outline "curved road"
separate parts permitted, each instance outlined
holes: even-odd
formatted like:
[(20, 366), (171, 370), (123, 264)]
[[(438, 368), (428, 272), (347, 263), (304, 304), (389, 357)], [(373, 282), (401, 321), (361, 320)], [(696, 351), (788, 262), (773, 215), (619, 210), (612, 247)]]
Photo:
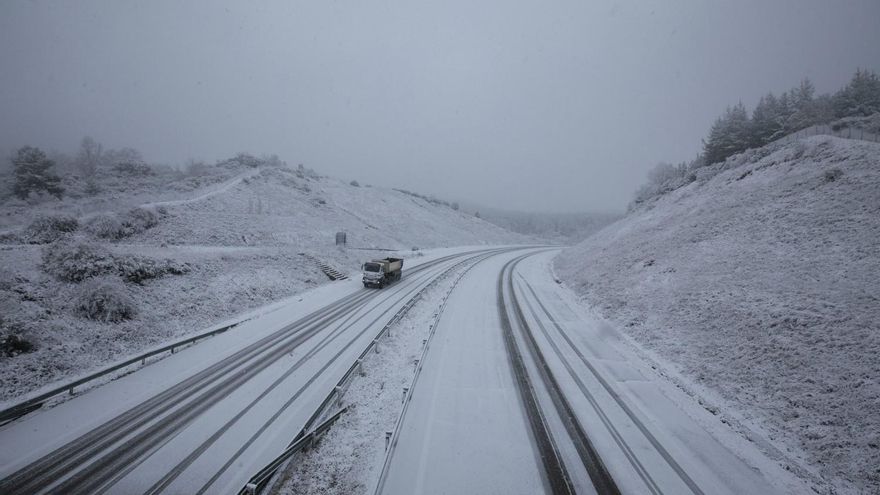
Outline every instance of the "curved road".
[(374, 490), (386, 494), (470, 494), (680, 494), (797, 493), (804, 488), (749, 445), (725, 437), (716, 418), (707, 415), (656, 375), (605, 325), (584, 313), (550, 275), (549, 262), (558, 250), (543, 248), (478, 249), (442, 257), (406, 269), (403, 280), (381, 291), (361, 289), (359, 280), (346, 282), (291, 309), (276, 311), (56, 406), (0, 427), (0, 493), (121, 493), (236, 493), (255, 472), (286, 448), (342, 376), (392, 316), (429, 283), (465, 265), (470, 266), (449, 296), (422, 365), (420, 374)]
[(583, 313), (551, 276), (549, 263), (558, 250), (534, 250), (529, 253), (502, 253), (473, 268), (461, 281), (450, 296), (399, 431), (375, 490), (384, 494), (498, 493), (503, 494), (566, 493), (591, 494), (749, 494), (798, 493), (805, 488), (753, 448), (720, 440), (719, 429), (704, 428), (707, 413), (688, 406), (689, 399), (677, 396), (623, 345), (614, 331)]
[(234, 493), (259, 469), (283, 450), (312, 414), (329, 391), (388, 320), (423, 287), (466, 259), (480, 257), (495, 251), (485, 249), (443, 257), (406, 269), (403, 280), (381, 291), (364, 289), (354, 280), (346, 294), (333, 301), (320, 301), (293, 321), (289, 312), (279, 311), (197, 345), (48, 410), (40, 411), (0, 428), (0, 494), (61, 493)]

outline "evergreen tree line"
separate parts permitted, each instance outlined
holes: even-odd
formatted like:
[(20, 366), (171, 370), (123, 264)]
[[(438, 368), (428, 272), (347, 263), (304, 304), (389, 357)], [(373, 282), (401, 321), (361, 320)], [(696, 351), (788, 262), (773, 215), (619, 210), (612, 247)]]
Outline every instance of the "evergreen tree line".
[(818, 124), (827, 124), (837, 119), (858, 116), (867, 116), (880, 111), (880, 78), (873, 71), (858, 69), (848, 84), (833, 95), (827, 94), (816, 96), (814, 85), (806, 78), (798, 86), (777, 96), (771, 92), (761, 98), (750, 116), (742, 102), (727, 108), (723, 116), (716, 119), (703, 143), (702, 163), (707, 165), (723, 161), (728, 157), (750, 148), (760, 147), (784, 136)]
[(649, 172), (647, 182), (637, 190), (630, 209), (642, 204), (650, 199), (667, 193), (696, 180), (698, 169), (722, 161), (731, 156), (751, 148), (758, 148), (785, 136), (815, 125), (830, 124), (840, 119), (864, 117), (880, 113), (880, 78), (873, 71), (858, 69), (847, 85), (835, 93), (816, 96), (814, 85), (806, 78), (798, 86), (777, 96), (771, 92), (761, 98), (750, 116), (742, 102), (727, 108), (723, 116), (716, 119), (703, 143), (703, 151), (694, 160), (678, 164), (660, 163)]

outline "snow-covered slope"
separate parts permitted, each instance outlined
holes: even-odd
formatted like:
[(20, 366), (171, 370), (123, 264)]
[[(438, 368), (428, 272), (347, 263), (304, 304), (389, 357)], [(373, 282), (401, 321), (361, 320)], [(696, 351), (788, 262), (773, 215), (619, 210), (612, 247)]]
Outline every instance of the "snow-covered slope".
[(336, 231), (346, 231), (350, 247), (375, 247), (389, 249), (410, 249), (414, 246), (424, 247), (523, 242), (527, 237), (515, 234), (468, 214), (387, 188), (352, 185), (332, 178), (312, 176), (284, 167), (267, 167), (222, 192), (208, 196), (199, 201), (173, 203), (167, 206), (172, 214), (170, 220), (143, 234), (143, 242), (192, 243), (201, 244), (290, 246), (294, 248), (323, 250), (333, 245)]
[[(356, 186), (302, 169), (266, 165), (250, 169), (218, 170), (192, 188), (173, 183), (166, 187), (189, 192), (152, 195), (157, 184), (141, 188), (131, 185), (122, 193), (110, 183), (103, 184), (102, 197), (71, 198), (37, 205), (37, 211), (79, 213), (80, 228), (58, 242), (83, 242), (94, 251), (91, 263), (99, 268), (121, 263), (134, 268), (167, 262), (190, 267), (185, 274), (169, 274), (135, 283), (128, 281), (120, 290), (130, 297), (133, 317), (113, 324), (85, 318), (78, 301), (90, 298), (88, 281), (62, 281), (46, 272), (42, 261), (48, 246), (25, 244), (33, 240), (22, 227), (9, 229), (0, 240), (0, 400), (11, 399), (55, 380), (80, 374), (131, 353), (202, 330), (217, 321), (330, 281), (312, 260), (318, 259), (344, 273), (355, 272), (365, 259), (396, 254), (410, 257), (422, 255), (413, 248), (530, 242), (527, 238), (446, 206), (385, 188)], [(131, 205), (131, 196), (159, 211), (158, 224), (117, 240), (109, 240), (89, 230), (89, 219), (103, 212), (95, 206), (116, 204), (120, 219)], [(22, 201), (0, 205), (0, 214), (11, 225), (27, 225), (31, 215), (24, 214)], [(5, 340), (11, 335), (34, 344), (31, 352), (20, 353)], [(335, 233), (347, 232), (348, 247), (335, 246)], [(111, 269), (107, 277), (119, 279), (117, 273)]]
[(633, 212), (558, 257), (554, 265), (560, 277), (590, 305), (663, 361), (671, 362), (686, 384), (707, 403), (767, 436), (791, 457), (804, 456), (804, 464), (842, 492), (880, 493), (880, 219), (880, 144), (817, 136), (777, 147), (748, 152), (704, 173), (703, 178), (662, 197), (647, 207)]

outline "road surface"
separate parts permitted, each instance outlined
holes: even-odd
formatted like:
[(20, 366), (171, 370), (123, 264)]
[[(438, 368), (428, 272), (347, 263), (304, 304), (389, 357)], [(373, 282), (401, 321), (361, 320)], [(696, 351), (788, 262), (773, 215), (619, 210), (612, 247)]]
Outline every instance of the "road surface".
[(549, 262), (558, 251), (535, 250), (530, 257), (520, 252), (501, 254), (480, 264), (464, 277), (450, 297), (440, 322), (375, 491), (386, 494), (443, 494), (482, 493), (517, 494), (551, 493), (606, 494), (750, 494), (797, 493), (805, 488), (774, 463), (746, 445), (726, 445), (716, 427), (711, 434), (705, 426), (716, 420), (694, 406), (629, 353), (614, 331), (580, 311), (550, 274)]
[(746, 442), (733, 440), (717, 420), (655, 374), (627, 348), (612, 329), (586, 314), (550, 274), (549, 263), (558, 250), (543, 248), (466, 250), (406, 268), (403, 280), (381, 291), (363, 289), (356, 279), (292, 308), (279, 309), (50, 409), (40, 410), (0, 428), (0, 494), (50, 493), (237, 493), (249, 478), (286, 448), (338, 381), (391, 317), (427, 284), (464, 266), (470, 267), (449, 296), (379, 476), (374, 492), (389, 494), (538, 494), (679, 494), (798, 493), (804, 487)]
[(403, 279), (383, 290), (366, 290), (356, 281), (341, 284), (343, 295), (331, 300), (317, 300), (294, 311), (278, 310), (183, 351), (50, 409), (40, 410), (0, 428), (0, 494), (58, 493), (236, 493), (252, 475), (283, 450), (352, 363), (394, 313), (420, 289), (464, 259), (477, 256), (484, 251), (442, 257), (405, 270)]

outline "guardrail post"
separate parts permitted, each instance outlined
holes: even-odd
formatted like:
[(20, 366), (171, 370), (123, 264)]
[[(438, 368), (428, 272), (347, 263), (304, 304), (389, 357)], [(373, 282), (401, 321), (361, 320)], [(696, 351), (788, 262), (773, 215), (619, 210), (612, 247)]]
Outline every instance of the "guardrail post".
[(414, 368), (418, 368), (419, 360), (420, 359), (414, 359), (413, 364), (414, 364)]
[(74, 387), (72, 386), (68, 388), (69, 395), (74, 395)]
[(357, 369), (359, 376), (365, 376), (366, 374), (363, 365), (362, 359), (359, 359), (356, 361), (357, 365)]
[(393, 432), (389, 431), (385, 431), (385, 451), (387, 452), (389, 448)]
[(374, 351), (377, 355), (380, 352), (378, 339), (373, 341), (374, 347)]
[(406, 398), (407, 395), (409, 391), (409, 387), (403, 387), (402, 402), (405, 402)]
[(336, 402), (337, 406), (341, 403), (343, 395), (343, 390), (342, 386), (336, 386), (334, 389), (336, 393)]

